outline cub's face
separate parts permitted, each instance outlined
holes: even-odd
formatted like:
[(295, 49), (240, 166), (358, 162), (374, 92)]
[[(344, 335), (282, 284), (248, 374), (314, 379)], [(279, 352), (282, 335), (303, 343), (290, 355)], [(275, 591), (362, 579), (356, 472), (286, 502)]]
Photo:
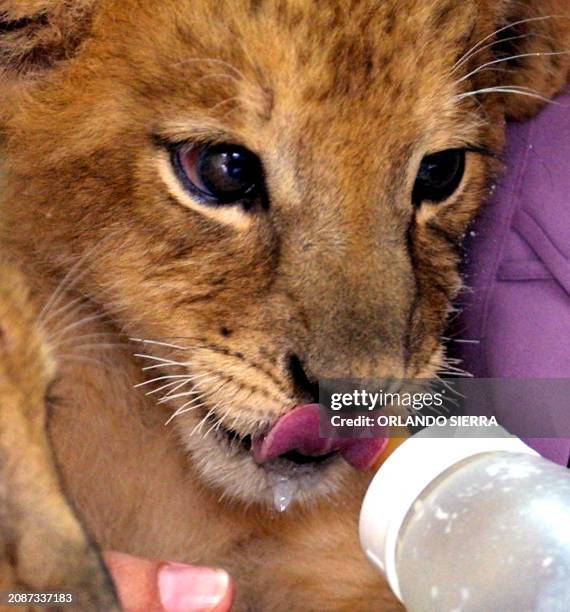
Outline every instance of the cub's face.
[[(12, 16), (21, 18), (9, 32), (12, 55), (10, 95), (19, 104), (4, 105), (8, 179), (6, 217), (14, 242), (62, 276), (82, 255), (85, 271), (77, 283), (131, 336), (146, 339), (148, 373), (171, 401), (173, 423), (209, 483), (248, 501), (266, 499), (275, 470), (298, 480), (305, 497), (332, 490), (350, 471), (336, 456), (299, 469), (294, 460), (280, 459), (270, 469), (256, 465), (248, 449), (249, 437), (264, 433), (296, 405), (314, 401), (315, 382), (324, 377), (424, 377), (436, 374), (442, 361), (440, 336), (451, 302), (459, 290), (458, 245), (484, 197), (503, 142), (505, 107), (531, 113), (535, 99), (530, 96), (509, 101), (500, 91), (526, 86), (532, 72), (539, 95), (553, 95), (567, 75), (558, 54), (504, 62), (500, 59), (531, 51), (558, 52), (557, 28), (521, 3), (468, 0), (321, 2), (251, 0), (86, 2), (76, 24), (66, 23), (74, 35), (49, 71), (30, 54), (13, 52), (29, 32), (57, 26), (14, 7)], [(514, 29), (504, 29), (508, 23), (530, 19)]]

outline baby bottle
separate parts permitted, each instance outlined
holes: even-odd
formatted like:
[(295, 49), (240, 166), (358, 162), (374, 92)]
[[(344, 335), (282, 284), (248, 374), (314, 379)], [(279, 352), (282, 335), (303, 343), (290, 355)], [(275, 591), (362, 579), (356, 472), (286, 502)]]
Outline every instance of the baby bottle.
[(500, 428), (486, 428), (484, 433), (471, 428), (431, 427), (406, 440), (384, 463), (372, 482), (364, 501), (360, 519), (361, 544), (368, 558), (387, 578), (394, 592), (410, 612), (508, 612), (565, 612), (570, 609), (570, 475), (567, 469), (543, 459), (521, 441)]

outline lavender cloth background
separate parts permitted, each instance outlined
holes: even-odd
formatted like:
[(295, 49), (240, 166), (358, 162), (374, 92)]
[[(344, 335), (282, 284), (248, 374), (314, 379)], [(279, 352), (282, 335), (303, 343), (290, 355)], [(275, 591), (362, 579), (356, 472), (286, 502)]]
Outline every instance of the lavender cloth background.
[[(507, 171), (490, 202), (467, 239), (466, 283), (474, 290), (462, 296), (461, 305), (464, 309), (454, 332), (457, 337), (477, 342), (457, 345), (457, 353), (463, 359), (465, 369), (477, 377), (492, 378), (570, 378), (570, 90), (531, 122), (509, 125), (507, 152)], [(570, 457), (570, 438), (542, 439), (526, 440), (536, 450), (553, 461), (567, 465)], [(563, 432), (570, 432), (570, 397), (564, 419)], [(513, 407), (494, 407), (498, 417), (501, 410), (513, 410)], [(525, 414), (517, 414), (516, 419), (525, 419)]]

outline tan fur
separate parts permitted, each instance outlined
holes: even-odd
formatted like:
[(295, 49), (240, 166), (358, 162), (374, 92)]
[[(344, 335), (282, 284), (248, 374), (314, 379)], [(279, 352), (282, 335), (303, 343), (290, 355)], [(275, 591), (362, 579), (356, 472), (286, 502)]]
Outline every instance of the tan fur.
[(47, 348), (44, 332), (38, 325), (37, 314), (30, 304), (30, 298), (20, 272), (4, 258), (0, 263), (0, 478), (0, 591), (30, 590), (72, 592), (77, 606), (84, 610), (115, 609), (115, 599), (110, 581), (99, 557), (63, 496), (46, 433), (46, 412), (44, 408), (55, 374), (54, 362)]
[[(349, 1), (253, 0), (199, 1), (103, 0), (80, 3), (72, 23), (66, 1), (0, 2), (9, 18), (33, 17), (0, 41), (5, 87), (0, 105), (7, 172), (1, 200), (5, 244), (23, 263), (38, 306), (59, 290), (45, 328), (62, 342), (55, 349), (64, 407), (52, 415), (49, 429), (69, 494), (100, 545), (143, 555), (225, 566), (238, 578), (238, 610), (391, 610), (397, 605), (358, 549), (356, 517), (367, 479), (336, 460), (302, 483), (298, 503), (281, 518), (266, 508), (272, 494), (268, 475), (244, 453), (227, 449), (214, 434), (189, 436), (205, 412), (192, 411), (163, 426), (177, 404), (155, 405), (153, 397), (131, 387), (146, 380), (141, 368), (155, 362), (132, 356), (138, 352), (188, 365), (147, 371), (146, 378), (189, 371), (204, 378), (199, 387), (225, 424), (245, 435), (262, 431), (297, 404), (309, 399), (290, 374), (291, 355), (296, 355), (311, 378), (387, 376), (423, 377), (437, 372), (442, 360), (440, 337), (451, 303), (460, 287), (457, 246), (483, 200), (499, 162), (485, 155), (469, 154), (466, 179), (457, 194), (439, 206), (411, 207), (411, 189), (423, 155), (466, 145), (501, 151), (505, 116), (524, 117), (538, 110), (537, 98), (498, 94), (458, 97), (473, 90), (512, 85), (530, 87), (548, 98), (560, 91), (569, 76), (567, 56), (537, 54), (507, 63), (510, 72), (476, 68), (501, 56), (570, 50), (567, 0), (524, 1), (464, 0)], [(242, 143), (262, 158), (270, 198), (266, 211), (207, 210), (181, 190), (160, 144), (164, 140)], [(485, 38), (488, 45), (454, 70), (469, 49)], [(536, 16), (541, 18), (491, 36), (507, 24)], [(130, 337), (159, 340), (172, 346), (128, 342)], [(47, 17), (36, 20), (38, 6)]]

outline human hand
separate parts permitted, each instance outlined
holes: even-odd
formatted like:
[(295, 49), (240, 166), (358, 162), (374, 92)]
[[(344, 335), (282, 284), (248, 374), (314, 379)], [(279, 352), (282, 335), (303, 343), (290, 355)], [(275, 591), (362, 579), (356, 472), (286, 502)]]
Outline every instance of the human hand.
[(106, 552), (103, 557), (112, 575), (123, 607), (126, 612), (228, 612), (231, 608), (234, 590), (233, 582), (230, 577), (224, 570), (199, 567), (167, 562), (142, 559), (115, 552)]

